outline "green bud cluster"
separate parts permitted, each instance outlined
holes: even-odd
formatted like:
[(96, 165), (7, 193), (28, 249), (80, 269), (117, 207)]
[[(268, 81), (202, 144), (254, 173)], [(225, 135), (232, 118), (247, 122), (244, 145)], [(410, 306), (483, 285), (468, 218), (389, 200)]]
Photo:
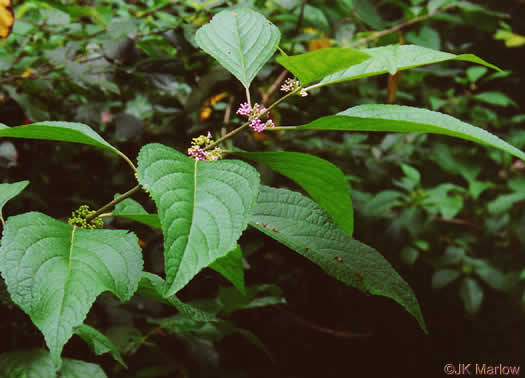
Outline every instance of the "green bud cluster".
[[(153, 197), (150, 191), (145, 188), (142, 185), (142, 189), (148, 194), (151, 199), (153, 199)], [(137, 180), (137, 182), (141, 183), (140, 182), (138, 177), (138, 173), (136, 171), (135, 174), (134, 174)]]
[(87, 229), (103, 229), (104, 223), (102, 219), (97, 217), (88, 222), (86, 218), (95, 213), (93, 210), (89, 210), (89, 206), (83, 205), (76, 210), (72, 212), (72, 216), (68, 220), (68, 224), (82, 228)]

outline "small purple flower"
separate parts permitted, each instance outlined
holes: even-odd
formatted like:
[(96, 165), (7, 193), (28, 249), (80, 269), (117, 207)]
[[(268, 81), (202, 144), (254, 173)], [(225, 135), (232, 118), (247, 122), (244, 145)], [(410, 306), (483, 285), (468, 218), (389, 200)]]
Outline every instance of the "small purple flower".
[(194, 146), (188, 149), (188, 155), (195, 158), (197, 160), (206, 160), (206, 152), (201, 148), (197, 146)]
[(264, 112), (268, 109), (261, 105), (260, 106), (257, 102), (254, 106), (253, 110), (254, 116), (258, 117)]
[(259, 119), (257, 118), (253, 120), (252, 120), (249, 126), (255, 131), (258, 132), (263, 132), (266, 127), (266, 125), (262, 123), (263, 122)]
[(271, 128), (275, 127), (275, 125), (273, 121), (274, 120), (269, 119), (271, 120), (266, 121), (265, 126), (267, 128)]
[(242, 103), (236, 113), (240, 115), (248, 116), (252, 113), (253, 109), (248, 103)]

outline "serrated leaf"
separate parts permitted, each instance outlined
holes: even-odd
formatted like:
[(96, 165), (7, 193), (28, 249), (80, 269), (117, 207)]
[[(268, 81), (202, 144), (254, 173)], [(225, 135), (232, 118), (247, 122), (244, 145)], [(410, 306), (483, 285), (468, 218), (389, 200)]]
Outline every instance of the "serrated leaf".
[(25, 189), (25, 188), (29, 183), (29, 181), (19, 181), (21, 182), (12, 183), (0, 184), (0, 217), (2, 220), (2, 211), (3, 207), (8, 201), (16, 196)]
[(151, 193), (159, 211), (159, 216), (164, 234), (166, 278), (165, 297), (171, 296), (183, 287), (202, 269), (208, 266), (218, 258), (224, 256), (235, 247), (237, 240), (246, 227), (254, 206), (259, 186), (259, 176), (256, 170), (244, 162), (232, 160), (212, 161), (200, 161), (194, 160), (171, 148), (158, 144), (149, 144), (141, 149), (138, 159), (138, 179), (142, 186)]
[(483, 299), (484, 295), (483, 290), (476, 280), (472, 278), (467, 277), (462, 280), (459, 292), (460, 296), (463, 301), (466, 312), (470, 314), (474, 314), (478, 312), (481, 306)]
[[(138, 222), (149, 226), (160, 230), (161, 226), (159, 218), (157, 214), (150, 214), (143, 208), (141, 204), (130, 198), (128, 198), (117, 204), (112, 212), (112, 216), (124, 218)], [(116, 197), (119, 195), (115, 195), (115, 199)]]
[(361, 63), (371, 57), (369, 55), (359, 50), (347, 48), (325, 48), (318, 50), (298, 55), (292, 56), (281, 56), (276, 59), (278, 63), (282, 65), (297, 77), (303, 86), (308, 84), (314, 81), (318, 81), (326, 76), (339, 71), (344, 70), (351, 66)]
[(399, 71), (420, 66), (443, 62), (453, 60), (465, 61), (480, 64), (496, 70), (501, 71), (499, 68), (487, 62), (472, 54), (466, 54), (456, 55), (419, 46), (413, 45), (391, 45), (387, 46), (360, 50), (372, 57), (360, 64), (359, 64), (325, 77), (318, 86), (322, 86), (339, 82), (383, 74), (386, 73), (394, 74)]
[(143, 272), (139, 284), (138, 293), (156, 300), (167, 303), (175, 307), (179, 312), (192, 319), (199, 321), (213, 321), (217, 320), (215, 314), (209, 313), (201, 310), (187, 303), (180, 301), (175, 295), (168, 298), (163, 298), (163, 293), (165, 285), (165, 281), (160, 277), (154, 274), (147, 272)]
[(262, 163), (299, 184), (321, 207), (325, 209), (335, 222), (340, 227), (351, 236), (353, 232), (353, 210), (352, 201), (350, 196), (348, 183), (340, 169), (331, 163), (318, 157), (308, 154), (293, 152), (257, 152), (253, 153), (241, 152), (235, 152), (240, 156)]
[(43, 334), (55, 364), (60, 366), (60, 355), (64, 345), (72, 335), (73, 328), (83, 323), (84, 319), (96, 297), (104, 291), (110, 291), (123, 301), (130, 299), (137, 287), (143, 264), (141, 252), (136, 236), (126, 231), (114, 230), (90, 230), (82, 229), (60, 222), (41, 213), (32, 212), (11, 217), (7, 220), (0, 249), (0, 271), (13, 301), (29, 315), (32, 321)]
[(196, 42), (204, 51), (212, 56), (224, 67), (240, 80), (247, 89), (258, 72), (273, 55), (280, 40), (280, 30), (259, 13), (247, 8), (239, 8), (232, 10), (226, 10), (216, 14), (210, 22), (199, 29), (196, 34)]
[(244, 268), (243, 257), (241, 249), (238, 244), (237, 247), (231, 251), (225, 256), (218, 259), (213, 262), (209, 267), (219, 273), (231, 282), (241, 293), (246, 294), (246, 291), (244, 279)]
[(374, 104), (357, 106), (331, 116), (322, 117), (308, 124), (296, 127), (296, 130), (306, 129), (327, 130), (352, 131), (408, 132), (421, 132), (441, 134), (464, 139), (491, 146), (507, 152), (525, 161), (525, 153), (494, 135), (480, 128), (471, 125), (445, 114), (428, 110), (406, 106)]
[(330, 217), (313, 201), (298, 193), (283, 189), (278, 189), (262, 186), (257, 200), (257, 204), (249, 224), (318, 265), (329, 274), (348, 285), (358, 288), (362, 291), (391, 298), (400, 304), (416, 319), (423, 330), (427, 332), (417, 299), (409, 286), (382, 255), (374, 249), (351, 238), (331, 221)]
[(52, 377), (56, 377), (56, 369), (51, 358), (50, 359), (49, 351), (42, 349), (33, 349), (31, 350), (23, 350), (4, 353), (0, 354), (0, 376), (5, 377), (20, 377), (31, 378)]
[[(31, 350), (24, 350), (11, 352), (0, 354), (0, 373), (1, 377), (18, 378), (57, 378), (57, 373), (49, 351), (42, 349), (33, 349)], [(63, 366), (58, 375), (61, 378), (76, 378), (80, 377), (101, 378), (108, 378), (100, 366), (82, 361), (64, 358), (63, 362)]]
[(88, 126), (80, 123), (47, 121), (32, 124), (13, 127), (0, 127), (0, 137), (7, 137), (33, 139), (72, 142), (90, 145), (108, 150), (120, 154), (119, 150), (108, 143), (92, 129)]
[(98, 378), (107, 378), (107, 376), (103, 370), (99, 365), (79, 360), (67, 359), (66, 357), (64, 360), (63, 366), (60, 372), (60, 378), (77, 378), (81, 377)]
[(102, 333), (96, 329), (85, 324), (82, 324), (74, 329), (74, 333), (82, 338), (85, 342), (89, 344), (94, 351), (96, 355), (100, 355), (106, 353), (110, 353), (116, 361), (126, 368), (128, 367), (123, 360), (117, 347), (113, 344), (111, 340)]

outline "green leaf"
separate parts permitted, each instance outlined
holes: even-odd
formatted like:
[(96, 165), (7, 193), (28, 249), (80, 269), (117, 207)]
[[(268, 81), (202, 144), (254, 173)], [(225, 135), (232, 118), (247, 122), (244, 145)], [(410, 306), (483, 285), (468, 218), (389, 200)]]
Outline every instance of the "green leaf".
[(478, 312), (481, 306), (483, 299), (484, 295), (483, 290), (476, 280), (472, 278), (467, 277), (462, 280), (459, 292), (460, 296), (463, 301), (466, 312), (470, 314), (474, 314)]
[[(113, 216), (129, 219), (149, 226), (153, 228), (161, 229), (160, 221), (158, 215), (149, 213), (143, 208), (141, 204), (130, 198), (128, 198), (117, 204), (112, 212)], [(119, 194), (115, 194), (115, 198), (117, 198)]]
[(248, 287), (245, 293), (241, 293), (237, 290), (233, 290), (232, 288), (220, 288), (218, 293), (217, 300), (224, 313), (228, 314), (239, 310), (250, 309), (286, 303), (285, 297), (283, 298), (281, 289), (275, 285), (267, 284), (259, 284), (259, 285)]
[(246, 291), (244, 279), (244, 268), (243, 257), (241, 249), (238, 244), (234, 250), (230, 251), (227, 255), (216, 260), (209, 267), (222, 275), (232, 283), (241, 293), (246, 294)]
[(108, 338), (102, 333), (96, 329), (85, 324), (82, 324), (74, 329), (74, 333), (82, 338), (85, 342), (89, 344), (94, 351), (96, 355), (104, 354), (109, 352), (113, 357), (117, 361), (123, 366), (127, 369), (127, 366), (123, 360), (118, 349), (109, 338)]
[(411, 32), (407, 33), (405, 37), (407, 42), (417, 45), (437, 50), (439, 50), (441, 46), (441, 41), (439, 33), (433, 28), (424, 26), (419, 30), (419, 33)]
[(486, 67), (478, 66), (473, 66), (468, 68), (465, 72), (466, 76), (469, 81), (469, 82), (474, 83), (478, 81), (482, 76), (486, 74), (488, 70)]
[(403, 197), (403, 193), (397, 191), (388, 190), (380, 192), (376, 195), (370, 200), (365, 203), (361, 211), (368, 217), (378, 217), (388, 215), (393, 207), (403, 204), (399, 199), (399, 198)]
[(451, 184), (440, 184), (434, 188), (427, 190), (426, 193), (429, 197), (424, 200), (424, 206), (435, 206), (444, 218), (450, 219), (455, 217), (460, 212), (463, 207), (464, 202), (462, 196), (458, 194), (448, 194), (452, 191), (458, 191), (463, 192), (466, 190), (461, 187)]
[(495, 185), (491, 182), (480, 181), (473, 179), (474, 180), (469, 180), (469, 191), (472, 196), (474, 199), (478, 199), (478, 198), (482, 192), (494, 186)]
[(63, 346), (73, 334), (73, 328), (83, 323), (84, 319), (96, 297), (104, 291), (110, 291), (123, 301), (130, 299), (137, 287), (143, 264), (141, 252), (136, 236), (126, 231), (114, 230), (85, 230), (62, 223), (41, 213), (32, 212), (8, 218), (4, 229), (2, 243), (0, 250), (0, 271), (13, 301), (29, 315), (32, 321), (43, 334), (55, 365), (60, 365), (60, 356)]
[(29, 183), (29, 181), (21, 181), (16, 183), (6, 184), (0, 184), (0, 219), (2, 219), (2, 210), (4, 205), (11, 199), (18, 195)]
[(401, 162), (400, 166), (403, 172), (408, 179), (415, 185), (419, 183), (421, 179), (421, 176), (418, 170), (406, 164), (402, 163)]
[(511, 286), (509, 280), (505, 274), (499, 270), (491, 266), (489, 263), (484, 262), (474, 266), (474, 270), (477, 275), (481, 279), (486, 283), (492, 288), (496, 290), (507, 291)]
[[(33, 349), (31, 350), (24, 350), (11, 352), (0, 354), (0, 376), (12, 378), (57, 378), (57, 373), (49, 351), (42, 349)], [(59, 373), (60, 378), (76, 378), (80, 377), (101, 378), (108, 378), (101, 367), (95, 364), (85, 362), (66, 358), (63, 362), (63, 366)]]
[(341, 170), (330, 162), (315, 156), (308, 154), (293, 152), (262, 152), (258, 153), (236, 152), (240, 156), (262, 163), (299, 184), (321, 207), (325, 209), (335, 222), (340, 227), (351, 236), (353, 232), (353, 210), (351, 198), (349, 192), (349, 186)]
[(327, 130), (352, 131), (408, 132), (423, 132), (447, 135), (472, 141), (494, 147), (507, 152), (525, 161), (525, 153), (494, 135), (480, 128), (471, 125), (445, 114), (428, 110), (406, 106), (392, 105), (372, 104), (358, 106), (348, 109), (335, 115), (322, 117), (308, 124), (296, 127), (296, 130), (306, 129)]
[(359, 50), (347, 48), (326, 48), (293, 56), (281, 56), (277, 58), (277, 62), (294, 74), (300, 81), (303, 86), (315, 81), (317, 81), (328, 75), (345, 69), (351, 66), (361, 63), (371, 57), (369, 55)]
[(437, 271), (433, 274), (432, 279), (432, 288), (437, 289), (443, 288), (456, 280), (460, 275), (458, 271), (450, 269), (444, 269)]
[(165, 285), (165, 281), (160, 277), (152, 273), (147, 272), (143, 272), (139, 284), (138, 293), (140, 294), (171, 305), (175, 307), (180, 312), (190, 318), (200, 321), (213, 321), (217, 320), (215, 314), (209, 313), (201, 310), (187, 303), (181, 302), (176, 296), (172, 296), (166, 299), (163, 295)]
[(107, 376), (103, 370), (99, 365), (78, 360), (69, 359), (65, 358), (64, 361), (63, 366), (60, 372), (60, 378), (76, 378), (80, 377), (99, 378), (107, 378)]
[(216, 14), (210, 22), (199, 29), (196, 34), (196, 42), (204, 51), (212, 56), (224, 67), (240, 80), (247, 89), (258, 72), (273, 55), (280, 40), (280, 30), (259, 13), (247, 8), (239, 8), (232, 10), (226, 10)]
[(166, 278), (165, 296), (171, 296), (183, 287), (202, 269), (234, 249), (237, 240), (246, 227), (255, 203), (259, 185), (259, 176), (256, 170), (244, 162), (232, 160), (212, 161), (200, 161), (194, 160), (171, 148), (158, 144), (149, 144), (141, 149), (138, 159), (138, 179), (142, 186), (151, 193), (159, 211), (159, 216), (164, 234)]
[(505, 213), (509, 211), (516, 202), (525, 201), (525, 193), (521, 192), (522, 193), (518, 193), (504, 194), (499, 196), (488, 204), (488, 210), (489, 214), (495, 215)]
[(383, 74), (386, 73), (394, 74), (399, 71), (420, 66), (454, 60), (466, 61), (483, 65), (496, 70), (501, 71), (499, 68), (471, 54), (456, 55), (419, 46), (413, 45), (391, 45), (387, 46), (360, 50), (372, 57), (364, 62), (328, 76), (324, 78), (318, 86), (322, 86), (339, 82)]
[(515, 102), (504, 94), (500, 92), (492, 92), (488, 91), (486, 92), (480, 93), (473, 96), (473, 98), (479, 101), (492, 105), (500, 106), (504, 107), (511, 106), (518, 106)]
[(443, 7), (447, 5), (449, 5), (449, 3), (454, 3), (457, 1), (455, 0), (430, 0), (427, 5), (428, 13), (432, 13)]
[(257, 200), (257, 204), (249, 224), (305, 257), (339, 280), (362, 291), (391, 298), (404, 307), (411, 315), (415, 317), (422, 329), (427, 332), (417, 299), (409, 286), (382, 255), (374, 249), (351, 238), (331, 221), (328, 215), (313, 201), (298, 193), (283, 189), (278, 189), (262, 186)]
[(409, 265), (413, 265), (417, 260), (420, 254), (418, 250), (412, 247), (404, 247), (401, 252), (400, 257), (405, 264)]
[(380, 29), (384, 26), (383, 21), (380, 15), (375, 7), (373, 3), (367, 0), (354, 0), (353, 2), (354, 10), (362, 21), (371, 27), (375, 29)]
[(0, 137), (8, 137), (47, 140), (72, 142), (90, 145), (111, 151), (120, 155), (120, 151), (108, 143), (104, 139), (88, 126), (80, 123), (47, 121), (32, 124), (13, 127), (0, 127)]
[(509, 188), (513, 190), (515, 192), (525, 192), (525, 177), (516, 177), (518, 178), (510, 179), (507, 184)]
[(31, 350), (23, 350), (4, 353), (0, 354), (0, 376), (4, 377), (25, 378), (56, 377), (56, 370), (48, 351), (43, 349), (33, 349)]

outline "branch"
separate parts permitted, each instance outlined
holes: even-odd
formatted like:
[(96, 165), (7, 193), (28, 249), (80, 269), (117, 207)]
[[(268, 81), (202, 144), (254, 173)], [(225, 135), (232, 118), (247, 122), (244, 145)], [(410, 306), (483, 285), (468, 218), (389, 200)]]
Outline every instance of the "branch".
[[(243, 124), (237, 128), (228, 133), (202, 150), (206, 151), (213, 148), (219, 144), (235, 135), (241, 131), (249, 125), (250, 121)], [(294, 95), (300, 91), (303, 87), (299, 87), (297, 90), (290, 92), (276, 101), (263, 112), (258, 116), (261, 117), (266, 114), (275, 107), (290, 96)], [(272, 128), (267, 128), (267, 130), (274, 129)]]
[(421, 22), (430, 18), (451, 8), (455, 7), (455, 5), (451, 5), (445, 7), (441, 9), (438, 9), (426, 15), (418, 17), (412, 19), (384, 30), (377, 32), (366, 38), (357, 41), (349, 45), (348, 47), (351, 48), (366, 44), (371, 41), (383, 36), (400, 30), (416, 23)]
[(291, 318), (296, 322), (304, 326), (312, 329), (322, 333), (329, 334), (336, 337), (341, 338), (360, 338), (373, 336), (371, 332), (363, 333), (358, 333), (342, 331), (335, 330), (318, 325), (302, 318), (297, 315), (296, 314), (285, 309), (279, 306), (274, 307), (280, 310), (284, 314)]
[(141, 189), (141, 188), (140, 184), (139, 184), (120, 196), (111, 201), (102, 207), (90, 216), (86, 217), (86, 221), (89, 222), (106, 211), (107, 210), (112, 207), (119, 203)]
[(262, 105), (266, 105), (271, 95), (279, 88), (282, 81), (284, 81), (289, 71), (285, 69), (276, 79), (272, 84), (268, 90), (267, 92), (262, 91), (262, 99), (261, 101)]

